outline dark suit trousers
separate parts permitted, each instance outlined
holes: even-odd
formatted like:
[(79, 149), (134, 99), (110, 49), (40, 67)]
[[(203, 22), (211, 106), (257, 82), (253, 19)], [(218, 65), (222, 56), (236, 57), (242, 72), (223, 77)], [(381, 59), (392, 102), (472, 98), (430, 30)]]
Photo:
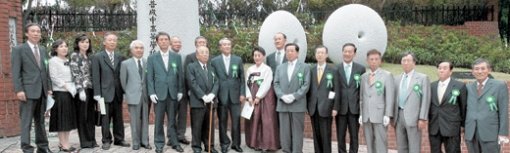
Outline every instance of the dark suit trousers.
[(164, 125), (165, 114), (167, 115), (167, 119), (169, 126), (169, 130), (168, 132), (170, 136), (169, 143), (173, 146), (179, 145), (178, 144), (178, 140), (177, 142), (175, 123), (176, 123), (175, 117), (175, 113), (177, 110), (176, 105), (177, 107), (178, 102), (174, 100), (171, 100), (170, 96), (169, 94), (165, 100), (158, 100), (158, 104), (157, 102), (154, 107), (155, 113), (155, 117), (154, 138), (154, 144), (157, 149), (161, 149), (163, 148), (165, 144), (165, 140)]
[(80, 144), (81, 147), (90, 147), (96, 145), (97, 143), (95, 139), (95, 134), (96, 108), (97, 102), (92, 98), (93, 96), (93, 90), (91, 89), (86, 89), (85, 91), (87, 98), (88, 99), (84, 102), (80, 101), (75, 103), (76, 104), (76, 108), (78, 128), (78, 132)]
[(311, 116), (311, 120), (313, 133), (314, 147), (315, 153), (331, 153), (331, 135), (332, 117), (321, 117), (317, 111), (315, 114)]
[(214, 115), (212, 115), (212, 123), (213, 123), (211, 131), (211, 144), (207, 145), (209, 142), (209, 136), (211, 111), (214, 112), (214, 107), (212, 111), (211, 109), (211, 105), (209, 104), (204, 108), (191, 108), (191, 112), (190, 114), (191, 118), (192, 140), (192, 149), (195, 151), (200, 151), (202, 150), (201, 143), (203, 143), (207, 150), (211, 147), (212, 149), (214, 146)]
[(105, 105), (106, 115), (102, 115), (102, 122), (101, 120), (102, 128), (102, 142), (103, 144), (108, 143), (112, 143), (112, 136), (110, 130), (110, 121), (112, 121), (113, 125), (113, 134), (114, 140), (115, 142), (119, 142), (124, 141), (124, 128), (122, 112), (122, 98), (115, 95), (112, 102), (105, 102)]
[[(185, 139), (185, 134), (187, 126), (187, 120), (188, 108), (189, 100), (183, 97), (185, 97), (184, 95), (180, 102), (179, 102), (176, 107), (179, 109), (176, 112), (176, 131), (178, 140), (182, 140)], [(170, 126), (168, 121), (167, 126), (167, 139), (171, 140), (170, 139)]]
[(475, 135), (471, 141), (467, 140), (466, 139), (466, 143), (469, 153), (499, 153), (501, 148), (500, 149), (500, 145), (498, 145), (497, 141), (481, 141), (478, 132), (478, 128), (476, 128), (475, 131)]
[(230, 113), (231, 122), (231, 126), (232, 146), (240, 147), (241, 138), (240, 135), (241, 135), (240, 130), (240, 120), (241, 110), (240, 104), (232, 104), (231, 102), (227, 102), (227, 105), (221, 105), (222, 101), (218, 106), (217, 114), (219, 119), (219, 128), (220, 144), (223, 149), (223, 147), (227, 147), (229, 146), (231, 142), (227, 134), (227, 130), (229, 111)]
[(38, 99), (28, 99), (25, 101), (20, 102), (21, 131), (21, 135), (20, 139), (21, 143), (21, 149), (25, 152), (33, 152), (34, 148), (30, 144), (31, 140), (30, 139), (30, 132), (32, 124), (32, 120), (34, 120), (35, 140), (38, 149), (48, 149), (48, 141), (44, 123), (44, 115), (46, 108), (46, 98), (42, 96)]
[(336, 118), (337, 137), (338, 143), (338, 149), (339, 153), (347, 153), (346, 146), (346, 140), (345, 140), (347, 129), (348, 127), (350, 139), (349, 153), (357, 153), (358, 151), (358, 147), (359, 143), (358, 140), (359, 126), (360, 128), (359, 121), (359, 114), (351, 114), (348, 110), (347, 114), (343, 115), (337, 115)]
[(461, 151), (460, 147), (461, 143), (460, 138), (460, 133), (456, 136), (449, 137), (447, 136), (442, 136), (440, 130), (439, 133), (435, 135), (429, 135), (429, 139), (431, 148), (431, 153), (442, 153), (441, 149), (441, 145), (444, 144), (445, 146), (445, 152), (448, 153), (460, 153)]

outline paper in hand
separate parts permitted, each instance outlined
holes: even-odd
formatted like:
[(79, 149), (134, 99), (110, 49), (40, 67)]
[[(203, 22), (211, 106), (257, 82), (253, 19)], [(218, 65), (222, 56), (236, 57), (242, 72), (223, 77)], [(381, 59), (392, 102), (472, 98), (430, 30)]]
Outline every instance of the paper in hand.
[(53, 96), (48, 95), (47, 100), (46, 107), (46, 111), (50, 110), (53, 106), (55, 102), (53, 98), (51, 97)]
[(105, 104), (104, 99), (105, 98), (101, 97), (98, 102), (99, 103), (100, 111), (102, 115), (106, 115)]
[(242, 110), (241, 115), (242, 117), (248, 119), (249, 121), (251, 117), (254, 110), (254, 106), (250, 105), (249, 102), (245, 102), (245, 103)]

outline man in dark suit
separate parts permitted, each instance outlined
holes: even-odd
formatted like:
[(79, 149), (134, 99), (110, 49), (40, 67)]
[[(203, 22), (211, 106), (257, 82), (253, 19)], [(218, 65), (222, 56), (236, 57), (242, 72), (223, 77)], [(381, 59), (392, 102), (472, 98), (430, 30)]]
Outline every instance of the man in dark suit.
[(359, 121), (360, 112), (359, 114), (360, 105), (359, 101), (360, 97), (359, 91), (360, 91), (361, 76), (365, 71), (365, 67), (353, 61), (353, 59), (356, 55), (357, 49), (354, 44), (350, 43), (345, 43), (342, 48), (343, 58), (343, 63), (339, 64), (337, 73), (340, 77), (339, 81), (340, 91), (336, 93), (340, 95), (341, 99), (340, 106), (338, 113), (339, 113), (336, 117), (337, 138), (338, 142), (338, 149), (340, 153), (347, 153), (345, 139), (347, 127), (349, 131), (350, 141), (349, 153), (358, 153), (358, 147), (359, 143), (358, 141)]
[[(185, 137), (186, 128), (187, 124), (188, 104), (189, 99), (187, 94), (186, 93), (187, 89), (186, 87), (186, 83), (184, 83), (184, 92), (183, 96), (179, 102), (177, 107), (176, 116), (176, 128), (177, 138), (180, 143), (187, 145), (191, 143)], [(181, 50), (182, 44), (180, 38), (177, 36), (173, 36), (171, 37), (170, 38), (170, 47), (171, 51), (175, 53), (180, 55), (182, 58), (182, 52), (180, 52)], [(167, 139), (171, 140), (170, 132), (167, 132)], [(170, 131), (170, 125), (168, 125), (171, 122), (168, 122), (167, 126), (167, 131)], [(185, 71), (186, 65), (183, 66), (183, 71)], [(167, 143), (168, 146), (171, 143)]]
[(461, 143), (460, 136), (462, 127), (464, 122), (466, 109), (467, 91), (464, 83), (453, 79), (451, 77), (453, 66), (452, 62), (444, 61), (437, 65), (439, 80), (431, 83), (431, 104), (429, 110), (428, 123), (429, 139), (432, 153), (441, 153), (441, 145), (445, 144), (445, 151), (449, 153), (461, 153), (460, 145)]
[(279, 114), (280, 134), (280, 142), (283, 152), (302, 153), (303, 147), (304, 119), (304, 115), (307, 109), (306, 106), (307, 101), (305, 97), (310, 85), (310, 68), (307, 64), (298, 61), (299, 48), (297, 44), (291, 43), (285, 46), (287, 60), (289, 61), (279, 66), (275, 72), (276, 74), (274, 78), (274, 90), (278, 100), (276, 110)]
[(273, 74), (276, 74), (275, 71), (278, 66), (283, 63), (287, 62), (287, 59), (285, 54), (285, 50), (286, 40), (287, 38), (285, 34), (280, 32), (278, 33), (276, 33), (274, 37), (274, 42), (276, 49), (276, 51), (275, 52), (270, 54), (266, 57), (266, 61), (267, 65), (271, 67), (271, 69), (273, 72)]
[[(191, 63), (196, 62), (197, 60), (196, 52), (194, 52), (192, 53), (187, 55), (184, 62), (184, 66), (186, 67)], [(207, 47), (208, 42), (206, 38), (202, 36), (198, 36), (199, 37), (196, 37), (195, 42), (195, 46), (197, 49), (200, 45), (201, 46)]]
[(310, 116), (313, 131), (314, 149), (316, 153), (331, 153), (331, 132), (332, 118), (337, 115), (337, 110), (333, 109), (338, 107), (340, 100), (339, 95), (336, 95), (336, 91), (339, 91), (338, 76), (334, 75), (337, 70), (334, 65), (329, 65), (325, 62), (328, 57), (328, 49), (324, 46), (320, 46), (315, 49), (315, 56), (317, 63), (311, 70), (310, 88), (307, 95), (308, 109), (308, 113)]
[(131, 145), (124, 140), (124, 129), (122, 113), (123, 90), (120, 81), (120, 71), (121, 63), (125, 58), (115, 52), (117, 45), (117, 36), (112, 33), (105, 33), (103, 44), (105, 50), (100, 52), (96, 53), (92, 59), (92, 78), (94, 94), (94, 99), (97, 101), (104, 100), (105, 105), (106, 115), (103, 115), (101, 120), (102, 130), (102, 140), (103, 144), (102, 149), (109, 150), (112, 142), (112, 136), (110, 130), (110, 121), (113, 121), (113, 129), (114, 145), (126, 147)]
[(50, 152), (48, 145), (48, 140), (46, 134), (44, 122), (44, 114), (46, 110), (46, 99), (49, 94), (51, 94), (51, 89), (49, 86), (49, 78), (47, 65), (48, 55), (44, 47), (38, 44), (41, 38), (41, 29), (39, 25), (34, 23), (29, 23), (24, 29), (25, 35), (27, 38), (27, 42), (13, 48), (11, 59), (11, 66), (14, 89), (17, 97), (20, 101), (20, 115), (21, 119), (20, 123), (21, 129), (21, 135), (20, 139), (21, 149), (26, 153), (34, 152), (34, 147), (30, 145), (30, 133), (32, 124), (32, 120), (34, 120), (35, 129), (35, 141), (37, 145), (37, 152), (44, 153)]
[(143, 57), (144, 50), (144, 46), (143, 42), (139, 40), (136, 40), (131, 42), (130, 46), (131, 54), (133, 57), (122, 62), (121, 67), (120, 74), (120, 78), (122, 87), (125, 92), (124, 97), (128, 105), (128, 109), (130, 116), (131, 134), (133, 146), (132, 147), (133, 150), (139, 150), (141, 146), (147, 149), (152, 149), (149, 143), (149, 129), (149, 104), (150, 104), (147, 93), (146, 80), (146, 74), (144, 69), (147, 65), (147, 61)]
[[(155, 53), (148, 57), (147, 70), (147, 81), (148, 93), (151, 100), (155, 105), (154, 109), (155, 113), (154, 142), (156, 148), (156, 152), (163, 152), (163, 148), (165, 143), (164, 130), (164, 119), (166, 114), (168, 124), (168, 132), (170, 136), (168, 142), (169, 145), (178, 152), (184, 152), (178, 141), (176, 131), (176, 121), (175, 117), (177, 110), (178, 103), (182, 99), (184, 90), (184, 78), (181, 63), (181, 56), (173, 52), (170, 52), (168, 48), (165, 50), (160, 50), (159, 52)], [(156, 37), (158, 45), (163, 43), (168, 40), (165, 34), (163, 34)], [(160, 49), (164, 49), (164, 47), (160, 47)]]
[(187, 76), (190, 89), (191, 124), (192, 132), (192, 148), (194, 153), (199, 153), (202, 151), (201, 142), (205, 145), (205, 152), (211, 151), (213, 153), (218, 153), (214, 148), (214, 115), (211, 114), (214, 112), (213, 106), (215, 102), (216, 95), (219, 89), (218, 79), (215, 73), (214, 67), (208, 64), (209, 54), (208, 48), (204, 46), (198, 46), (196, 53), (198, 61), (188, 65)]
[(499, 153), (502, 145), (509, 142), (508, 137), (508, 94), (507, 83), (503, 81), (492, 79), (488, 77), (491, 71), (491, 65), (487, 60), (479, 58), (472, 64), (472, 73), (476, 80), (476, 81), (466, 85), (468, 97), (467, 100), (467, 107), (465, 125), (465, 132), (464, 136), (469, 153)]
[(222, 54), (212, 59), (211, 64), (216, 71), (216, 74), (219, 80), (219, 87), (223, 90), (219, 90), (218, 97), (219, 103), (217, 112), (219, 120), (219, 131), (221, 147), (221, 151), (224, 153), (228, 153), (230, 142), (227, 133), (228, 114), (230, 114), (231, 122), (231, 130), (232, 144), (231, 148), (238, 152), (243, 152), (240, 146), (241, 140), (240, 123), (241, 107), (240, 103), (245, 101), (244, 65), (242, 59), (238, 56), (231, 54), (232, 50), (232, 43), (230, 39), (226, 38), (222, 38), (219, 42), (219, 48)]

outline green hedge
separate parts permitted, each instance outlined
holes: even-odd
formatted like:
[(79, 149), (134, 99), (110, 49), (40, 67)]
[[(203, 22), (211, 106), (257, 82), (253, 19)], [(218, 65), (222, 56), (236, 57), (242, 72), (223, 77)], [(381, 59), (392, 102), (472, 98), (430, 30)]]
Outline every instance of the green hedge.
[[(492, 62), (493, 67), (493, 71), (510, 73), (510, 58), (509, 49), (504, 47), (499, 38), (476, 37), (469, 35), (463, 31), (446, 29), (442, 26), (426, 26), (418, 25), (402, 26), (398, 23), (387, 23), (388, 33), (388, 47), (383, 57), (385, 62), (394, 63), (400, 63), (400, 53), (407, 51), (411, 51), (415, 53), (417, 57), (417, 64), (434, 65), (441, 60), (449, 60), (453, 62), (456, 67), (470, 68), (472, 62), (477, 58), (482, 57), (487, 59)], [(227, 37), (233, 39), (233, 54), (240, 56), (248, 63), (252, 63), (251, 52), (252, 48), (257, 45), (260, 26), (256, 24), (248, 26), (233, 23), (228, 27), (203, 27), (199, 30), (209, 41), (209, 45), (212, 55), (219, 55), (218, 42), (222, 37)], [(308, 48), (306, 62), (314, 62), (313, 48), (322, 43), (322, 31), (325, 24), (321, 23), (314, 26), (306, 27), (306, 31), (308, 43)], [(121, 53), (127, 56), (129, 55), (129, 43), (136, 38), (136, 28), (117, 32), (119, 39), (118, 47)], [(70, 43), (70, 50), (73, 46), (75, 33), (56, 33), (53, 38), (63, 38)], [(89, 32), (88, 34), (92, 39), (95, 52), (96, 51), (102, 50), (102, 35), (95, 37)]]

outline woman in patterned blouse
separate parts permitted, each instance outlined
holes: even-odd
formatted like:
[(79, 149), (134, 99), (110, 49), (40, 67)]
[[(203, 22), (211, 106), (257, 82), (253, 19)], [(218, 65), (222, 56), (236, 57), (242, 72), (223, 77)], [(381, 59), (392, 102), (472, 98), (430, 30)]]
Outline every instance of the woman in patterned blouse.
[(96, 101), (92, 97), (93, 92), (92, 88), (90, 62), (90, 57), (92, 54), (92, 47), (91, 40), (84, 34), (79, 34), (75, 40), (74, 52), (70, 56), (71, 59), (70, 63), (71, 73), (76, 86), (77, 91), (81, 102), (76, 103), (78, 127), (78, 131), (80, 142), (81, 148), (90, 148), (99, 147), (95, 139), (95, 133), (96, 109)]

